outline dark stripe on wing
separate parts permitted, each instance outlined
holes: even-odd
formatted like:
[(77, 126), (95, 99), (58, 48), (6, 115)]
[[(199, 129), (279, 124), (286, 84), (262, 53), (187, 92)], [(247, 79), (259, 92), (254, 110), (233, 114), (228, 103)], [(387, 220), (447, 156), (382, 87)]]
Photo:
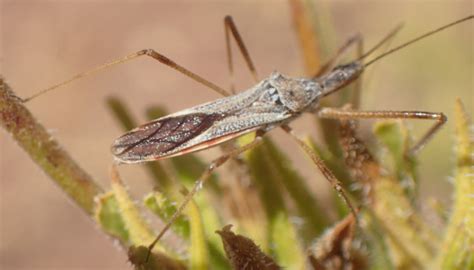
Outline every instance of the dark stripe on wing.
[(212, 126), (214, 122), (225, 117), (223, 114), (214, 114), (196, 113), (185, 115), (165, 118), (153, 121), (143, 125), (118, 138), (112, 146), (112, 153), (118, 158), (123, 161), (132, 161), (149, 160), (154, 158), (158, 158), (165, 155), (172, 150), (200, 134)]

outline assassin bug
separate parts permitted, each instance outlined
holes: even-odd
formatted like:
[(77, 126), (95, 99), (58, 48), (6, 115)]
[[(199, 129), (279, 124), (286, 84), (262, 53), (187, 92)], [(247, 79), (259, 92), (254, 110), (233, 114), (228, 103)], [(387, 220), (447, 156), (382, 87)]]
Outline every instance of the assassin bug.
[[(474, 18), (473, 14), (422, 35), (375, 57), (364, 64), (364, 60), (396, 33), (398, 29), (393, 31), (370, 50), (351, 63), (333, 67), (338, 57), (349, 47), (354, 44), (361, 44), (361, 38), (357, 36), (349, 40), (328, 63), (312, 78), (290, 78), (276, 72), (249, 89), (238, 94), (231, 95), (224, 89), (186, 69), (154, 50), (143, 50), (77, 75), (66, 81), (39, 92), (23, 101), (26, 102), (44, 93), (69, 83), (77, 79), (144, 55), (149, 56), (220, 93), (225, 97), (160, 118), (136, 128), (114, 141), (112, 151), (117, 163), (136, 163), (167, 158), (209, 148), (251, 132), (256, 132), (255, 138), (251, 143), (234, 149), (228, 153), (214, 160), (203, 173), (177, 210), (149, 247), (149, 252), (161, 238), (213, 171), (230, 159), (236, 157), (241, 153), (256, 146), (266, 132), (276, 127), (280, 127), (291, 136), (312, 160), (330, 183), (338, 192), (355, 216), (356, 211), (337, 179), (320, 158), (296, 135), (288, 124), (304, 112), (316, 113), (319, 117), (335, 119), (397, 118), (402, 119), (420, 119), (435, 120), (436, 122), (415, 145), (410, 151), (410, 154), (418, 152), (446, 121), (444, 114), (418, 111), (354, 111), (335, 108), (319, 108), (320, 99), (335, 92), (358, 78), (367, 67), (386, 56), (424, 38), (454, 25)], [(253, 76), (257, 80), (257, 72), (243, 41), (231, 17), (227, 16), (224, 21), (225, 25), (228, 57), (231, 64), (230, 35), (234, 38)]]

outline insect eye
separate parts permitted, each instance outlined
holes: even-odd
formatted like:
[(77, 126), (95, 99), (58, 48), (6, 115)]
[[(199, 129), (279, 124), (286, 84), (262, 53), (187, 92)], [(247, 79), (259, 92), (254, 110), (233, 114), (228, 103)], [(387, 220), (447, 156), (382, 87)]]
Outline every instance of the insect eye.
[(308, 82), (304, 85), (304, 89), (306, 93), (311, 93), (313, 92), (319, 87), (317, 83), (313, 82)]

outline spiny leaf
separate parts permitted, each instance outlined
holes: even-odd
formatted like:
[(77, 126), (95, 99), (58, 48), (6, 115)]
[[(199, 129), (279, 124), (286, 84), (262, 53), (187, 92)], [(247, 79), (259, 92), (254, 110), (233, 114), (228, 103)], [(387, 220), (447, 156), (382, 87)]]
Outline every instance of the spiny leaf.
[[(210, 258), (211, 264), (213, 269), (227, 269), (229, 265), (225, 259), (224, 253), (220, 247), (220, 241), (219, 237), (215, 234), (213, 230), (222, 226), (220, 218), (216, 209), (215, 205), (211, 204), (207, 196), (195, 196), (194, 200), (199, 208), (199, 212), (198, 213), (201, 217), (202, 229), (206, 238), (207, 244), (207, 248)], [(191, 215), (189, 218), (193, 221)]]
[(353, 242), (355, 227), (355, 220), (353, 215), (350, 215), (337, 223), (323, 234), (310, 248), (309, 253), (310, 253), (309, 260), (314, 269), (345, 269), (345, 268), (357, 270), (358, 269), (367, 269), (367, 258), (353, 246)]
[(374, 211), (377, 215), (378, 221), (384, 230), (385, 238), (389, 247), (391, 256), (396, 268), (411, 269), (418, 269), (422, 267), (427, 267), (432, 263), (432, 259), (435, 253), (435, 249), (437, 238), (414, 210), (399, 183), (393, 179), (380, 176), (374, 183), (373, 189), (374, 199)]
[(195, 202), (192, 200), (185, 209), (185, 213), (189, 218), (191, 231), (190, 244), (190, 259), (189, 261), (190, 269), (209, 269), (209, 253), (207, 249), (207, 244), (205, 238), (204, 228), (200, 212)]
[[(412, 156), (407, 155), (408, 151), (411, 147), (410, 143), (411, 139), (408, 130), (402, 121), (383, 121), (375, 124), (374, 127), (374, 132), (380, 140), (389, 151), (390, 155), (385, 156), (382, 160), (389, 159), (393, 160), (394, 166), (393, 171), (396, 178), (400, 180), (410, 198), (413, 199), (416, 191), (417, 176), (416, 171), (416, 159)], [(383, 167), (387, 167), (386, 162)]]
[(100, 225), (104, 231), (118, 239), (125, 244), (129, 244), (129, 234), (124, 222), (119, 208), (118, 203), (113, 192), (108, 192), (101, 195), (97, 198), (97, 204), (94, 217)]
[[(275, 170), (274, 170), (262, 144), (249, 151), (246, 156), (250, 170), (250, 174), (252, 182), (256, 187), (259, 193), (259, 197), (265, 210), (266, 217), (269, 223), (280, 211), (285, 211), (285, 206), (282, 194), (283, 194), (281, 183), (273, 180), (279, 177)], [(268, 241), (261, 241), (259, 240), (264, 251), (268, 251)], [(254, 236), (255, 240), (257, 237), (268, 236), (268, 225), (267, 227), (260, 228), (266, 230), (259, 236)]]
[[(288, 193), (295, 204), (299, 215), (306, 221), (303, 225), (303, 234), (305, 239), (311, 239), (321, 232), (325, 225), (327, 219), (319, 208), (317, 202), (309, 190), (301, 176), (293, 169), (289, 160), (284, 154), (270, 139), (265, 138), (263, 144), (249, 153), (249, 164), (253, 178), (257, 182), (260, 189), (260, 193), (263, 197), (266, 205), (268, 205), (267, 210), (270, 220), (280, 213), (279, 209), (285, 209), (286, 207), (282, 198), (284, 191)], [(276, 196), (277, 193), (282, 195)]]
[[(112, 190), (115, 196), (117, 203), (119, 209), (126, 228), (129, 233), (129, 237), (130, 241), (133, 245), (139, 246), (141, 245), (145, 246), (151, 243), (154, 239), (154, 233), (146, 222), (141, 215), (138, 209), (134, 203), (131, 199), (126, 189), (122, 183), (119, 177), (118, 173), (115, 168), (112, 168), (111, 173), (111, 182)], [(155, 250), (164, 251), (164, 248), (157, 243)]]
[(272, 248), (273, 253), (278, 262), (286, 268), (293, 269), (304, 269), (305, 262), (304, 253), (294, 225), (291, 223), (289, 218), (286, 213), (282, 212), (275, 217), (270, 226), (271, 242), (273, 243)]
[[(353, 121), (341, 121), (339, 131), (339, 139), (341, 147), (343, 151), (344, 162), (348, 171), (350, 172), (352, 179), (361, 189), (360, 195), (361, 201), (370, 206), (374, 204), (374, 192), (373, 188), (374, 184), (380, 177), (381, 168), (368, 149), (364, 141), (359, 138), (356, 133), (357, 122)], [(359, 218), (367, 223), (364, 232), (364, 236), (371, 253), (369, 257), (370, 263), (373, 269), (393, 269), (394, 267), (389, 254), (389, 248), (386, 241), (384, 228), (379, 224), (376, 214), (368, 215), (373, 212), (369, 211), (360, 212)]]
[(234, 234), (231, 230), (232, 225), (227, 225), (220, 231), (215, 231), (221, 236), (225, 251), (226, 251), (227, 257), (231, 263), (232, 267), (237, 270), (244, 269), (255, 269), (272, 270), (281, 269), (268, 255), (264, 254), (252, 240), (243, 236)]
[(457, 163), (454, 180), (455, 190), (453, 208), (442, 246), (439, 258), (441, 269), (474, 269), (474, 166), (474, 136), (472, 123), (459, 98), (456, 103), (455, 112), (457, 147), (456, 145)]
[[(251, 171), (252, 178), (257, 185), (267, 212), (268, 224), (269, 243), (273, 246), (272, 250), (281, 262), (286, 266), (297, 269), (302, 269), (305, 261), (299, 240), (305, 239), (308, 241), (317, 235), (318, 229), (322, 230), (326, 221), (317, 208), (317, 204), (302, 179), (291, 166), (291, 164), (285, 156), (269, 139), (265, 138), (263, 144), (251, 151), (248, 155), (248, 160)], [(301, 232), (304, 236), (300, 239), (298, 238), (295, 226), (290, 223), (285, 204), (282, 196), (285, 191), (289, 193), (305, 223)]]
[[(177, 209), (176, 202), (169, 199), (169, 198), (158, 192), (154, 192), (149, 194), (144, 197), (144, 202), (145, 206), (164, 221), (168, 220), (174, 213)], [(190, 233), (190, 227), (189, 220), (184, 216), (179, 216), (173, 224), (171, 228), (174, 232), (185, 239), (189, 239)]]
[(286, 192), (288, 193), (295, 204), (299, 214), (305, 221), (304, 227), (305, 229), (305, 237), (311, 239), (321, 232), (323, 228), (327, 225), (327, 217), (324, 216), (323, 212), (319, 207), (317, 202), (304, 180), (291, 165), (291, 163), (286, 155), (270, 140), (266, 140), (262, 147), (270, 162), (271, 169), (275, 171), (278, 176), (272, 180), (274, 181), (278, 181), (283, 185)]
[[(199, 254), (202, 250), (208, 254), (209, 260), (214, 269), (224, 269), (228, 268), (227, 262), (225, 261), (224, 256), (220, 248), (220, 241), (216, 235), (210, 233), (211, 230), (220, 226), (217, 215), (212, 207), (203, 196), (198, 196), (194, 198), (199, 206), (199, 211), (194, 210), (194, 213), (189, 213), (187, 209), (184, 215), (179, 216), (171, 226), (171, 230), (185, 239), (190, 239), (191, 241), (189, 247), (191, 251), (190, 253)], [(158, 216), (165, 221), (171, 217), (177, 209), (175, 201), (161, 193), (153, 192), (144, 197), (144, 202), (145, 206)], [(203, 237), (201, 230), (204, 230), (205, 234), (205, 248), (201, 245), (203, 244), (200, 239)], [(202, 224), (192, 229), (192, 224), (198, 222)], [(199, 230), (193, 236), (193, 230)], [(192, 265), (198, 265), (198, 263), (189, 262)], [(186, 209), (192, 207), (190, 204)], [(194, 217), (198, 214), (199, 218)]]
[[(363, 141), (357, 138), (353, 129), (354, 125), (343, 123), (344, 128), (348, 129), (343, 133), (342, 147), (346, 153), (346, 164), (353, 171), (359, 172), (359, 175), (368, 179), (362, 179), (370, 186), (371, 194), (369, 202), (373, 209), (373, 214), (365, 216), (371, 227), (378, 231), (380, 236), (385, 235), (384, 240), (386, 244), (395, 268), (417, 269), (422, 267), (426, 267), (432, 263), (431, 259), (435, 252), (436, 237), (412, 207), (410, 200), (397, 178), (397, 174), (391, 177), (382, 175), (382, 170), (379, 162), (375, 160)], [(399, 156), (404, 156), (404, 151), (405, 143), (400, 141), (400, 129), (391, 125), (381, 125), (386, 128), (383, 132), (379, 132)]]
[(368, 249), (370, 251), (369, 258), (371, 269), (376, 270), (391, 270), (395, 269), (394, 264), (390, 255), (390, 248), (386, 240), (387, 235), (385, 230), (383, 226), (379, 223), (377, 216), (370, 215), (367, 213), (361, 218), (368, 223), (364, 228), (363, 235), (364, 235), (364, 239), (367, 243)]

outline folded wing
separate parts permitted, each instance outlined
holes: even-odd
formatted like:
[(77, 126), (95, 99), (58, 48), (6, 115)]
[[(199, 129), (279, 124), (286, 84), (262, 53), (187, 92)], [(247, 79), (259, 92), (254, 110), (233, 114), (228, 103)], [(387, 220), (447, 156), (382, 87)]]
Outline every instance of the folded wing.
[(225, 117), (225, 115), (221, 114), (195, 113), (185, 115), (161, 118), (138, 127), (115, 140), (112, 146), (112, 154), (120, 161), (130, 163), (157, 159), (168, 156), (185, 143), (208, 129), (217, 121)]

